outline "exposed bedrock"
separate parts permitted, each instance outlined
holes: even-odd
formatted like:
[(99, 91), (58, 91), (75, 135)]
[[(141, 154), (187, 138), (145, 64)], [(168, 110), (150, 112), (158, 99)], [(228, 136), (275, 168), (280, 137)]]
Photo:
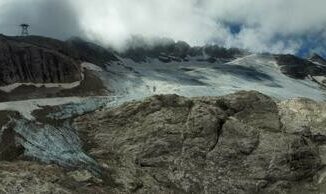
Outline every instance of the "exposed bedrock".
[[(323, 167), (323, 154), (320, 150), (323, 145), (324, 141), (316, 141), (316, 136), (303, 133), (298, 133), (290, 127), (299, 127), (286, 121), (290, 117), (295, 120), (300, 118), (293, 109), (284, 107), (289, 102), (284, 102), (279, 105), (270, 98), (257, 92), (240, 92), (235, 94), (219, 97), (205, 97), (189, 99), (175, 95), (154, 96), (141, 102), (131, 102), (114, 109), (101, 111), (78, 118), (75, 123), (78, 128), (89, 154), (110, 171), (110, 176), (119, 185), (118, 190), (124, 192), (153, 193), (263, 193), (270, 192), (274, 193), (289, 192), (298, 187), (298, 182), (302, 185), (308, 184), (309, 189), (319, 189), (311, 179), (318, 179), (318, 174)], [(316, 117), (316, 123), (306, 122), (307, 126), (314, 125), (316, 130), (325, 127), (325, 117)], [(319, 107), (314, 111), (319, 111), (325, 114), (326, 110)], [(325, 135), (319, 134), (317, 139), (323, 139)]]
[[(164, 95), (154, 96), (141, 101), (132, 101), (115, 108), (103, 109), (75, 118), (73, 127), (63, 124), (59, 126), (44, 125), (24, 120), (13, 112), (9, 118), (1, 120), (1, 159), (14, 162), (0, 162), (0, 169), (5, 168), (1, 173), (0, 187), (10, 191), (10, 180), (19, 180), (20, 189), (24, 192), (42, 189), (48, 194), (55, 187), (67, 193), (83, 192), (110, 193), (266, 193), (320, 193), (325, 188), (326, 138), (324, 131), (326, 119), (326, 106), (324, 102), (316, 102), (305, 99), (297, 99), (277, 103), (267, 96), (257, 92), (240, 92), (220, 97), (209, 97), (187, 98), (174, 95)], [(11, 140), (10, 152), (16, 153), (16, 157), (10, 157), (3, 150), (4, 142)], [(33, 162), (20, 162), (16, 160), (32, 160), (43, 162), (39, 164)], [(35, 181), (35, 185), (27, 184), (27, 179)], [(47, 171), (42, 169), (53, 171), (50, 176)]]
[(282, 72), (290, 77), (298, 79), (304, 79), (309, 76), (311, 77), (322, 76), (326, 76), (326, 68), (325, 64), (326, 64), (325, 60), (319, 56), (313, 56), (310, 60), (306, 60), (292, 55), (276, 55), (275, 57), (278, 64), (279, 65)]
[(0, 36), (0, 86), (2, 86), (17, 83), (69, 83), (81, 80), (81, 71), (80, 62), (69, 56), (63, 54), (55, 50), (47, 48), (46, 47), (10, 38), (4, 36)]

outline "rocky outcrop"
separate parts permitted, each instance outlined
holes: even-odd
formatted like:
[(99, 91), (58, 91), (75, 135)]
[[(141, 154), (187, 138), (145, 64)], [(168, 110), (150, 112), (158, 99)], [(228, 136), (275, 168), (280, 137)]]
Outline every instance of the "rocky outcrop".
[(56, 51), (62, 54), (70, 57), (74, 59), (89, 62), (98, 65), (102, 65), (110, 61), (117, 61), (118, 59), (114, 54), (114, 52), (104, 48), (100, 46), (77, 37), (72, 38), (66, 41), (62, 41), (50, 38), (38, 36), (27, 36), (23, 37), (9, 37), (12, 39), (22, 42), (24, 42), (35, 45), (39, 47), (45, 48)]
[(0, 102), (6, 101), (53, 97), (78, 96), (86, 96), (107, 95), (109, 86), (104, 86), (101, 72), (103, 68), (97, 67), (105, 64), (104, 61), (108, 62), (116, 59), (112, 53), (103, 48), (91, 43), (78, 39), (72, 39), (66, 42), (49, 38), (36, 36), (16, 37), (11, 37), (0, 35)]
[(109, 62), (114, 61), (119, 61), (119, 59), (115, 56), (114, 52), (108, 49), (106, 49), (100, 46), (90, 42), (88, 42), (80, 38), (73, 38), (66, 41), (66, 44), (73, 48), (78, 54), (78, 58), (83, 61), (85, 61), (101, 66), (103, 66)]
[(30, 42), (4, 36), (0, 36), (0, 86), (9, 85), (15, 83), (69, 83), (81, 80), (81, 71), (80, 62), (69, 56), (63, 54), (53, 49), (48, 48), (45, 46), (30, 43)]
[[(240, 92), (220, 97), (209, 97), (187, 98), (174, 95), (158, 95), (139, 101), (129, 102), (115, 108), (103, 109), (74, 119), (74, 129), (56, 127), (20, 121), (12, 126), (21, 137), (27, 137), (28, 141), (21, 141), (18, 137), (18, 142), (25, 149), (13, 146), (13, 151), (20, 151), (21, 155), (16, 158), (11, 158), (14, 162), (0, 162), (1, 176), (0, 187), (7, 191), (16, 187), (10, 186), (13, 180), (17, 180), (19, 189), (25, 193), (42, 190), (46, 193), (54, 192), (61, 193), (89, 192), (94, 193), (228, 193), (314, 193), (320, 193), (326, 184), (324, 171), (326, 154), (326, 135), (324, 131), (326, 124), (326, 106), (324, 102), (316, 102), (305, 99), (296, 99), (277, 103), (267, 96), (257, 92)], [(39, 153), (42, 162), (42, 157), (62, 166), (37, 164), (33, 162), (21, 162), (16, 160), (21, 159), (26, 160), (29, 153)], [(79, 155), (84, 152), (90, 162), (82, 164)], [(70, 123), (61, 118), (56, 122), (53, 117), (51, 123), (64, 123)], [(8, 128), (7, 123), (13, 119), (5, 119), (0, 123)], [(32, 180), (36, 184), (29, 184), (27, 180)], [(47, 140), (38, 140), (38, 136), (45, 138)], [(82, 146), (78, 147), (78, 141), (82, 142)], [(70, 140), (78, 137), (80, 140)], [(2, 155), (4, 160), (7, 155)]]
[(295, 99), (284, 101), (279, 104), (280, 113), (282, 122), (287, 133), (297, 134), (301, 134), (306, 136), (310, 138), (314, 142), (318, 144), (322, 144), (326, 143), (326, 129), (325, 131), (326, 123), (326, 104), (323, 102), (317, 102), (307, 99)]
[(312, 57), (309, 58), (309, 60), (320, 65), (326, 66), (326, 60), (324, 58), (317, 54), (313, 54)]
[(127, 49), (120, 53), (121, 57), (129, 58), (136, 62), (146, 62), (148, 58), (154, 58), (159, 60), (164, 63), (188, 61), (192, 57), (199, 61), (203, 61), (211, 63), (215, 62), (218, 60), (223, 60), (228, 61), (234, 59), (238, 56), (241, 56), (247, 53), (246, 51), (234, 48), (227, 49), (216, 45), (208, 45), (200, 47), (192, 47), (184, 41), (180, 41), (176, 42), (170, 39), (157, 39), (149, 41), (141, 37), (133, 37), (130, 41)]
[(314, 77), (315, 76), (326, 76), (326, 66), (320, 65), (308, 60), (302, 59), (293, 55), (276, 55), (275, 57), (278, 64), (281, 68), (282, 73), (296, 79), (304, 79), (310, 76)]
[[(326, 60), (320, 56), (316, 54), (314, 54), (310, 59), (309, 57), (309, 61), (313, 62), (315, 64), (321, 68), (324, 69), (326, 68)], [(326, 87), (326, 74), (321, 74), (323, 75), (311, 76), (310, 77), (311, 79), (316, 82), (325, 87)]]
[(59, 194), (82, 193), (105, 193), (106, 191), (101, 188), (102, 181), (91, 174), (87, 171), (79, 170), (67, 172), (66, 170), (55, 165), (43, 165), (33, 162), (16, 161), (14, 162), (0, 162), (0, 193), (6, 193), (15, 194), (22, 193), (27, 194), (31, 193), (40, 194)]
[[(290, 107), (291, 102), (284, 102), (279, 105), (267, 96), (254, 92), (241, 92), (223, 97), (208, 97), (189, 99), (175, 95), (155, 96), (140, 102), (131, 102), (111, 110), (103, 110), (90, 115), (84, 116), (76, 120), (76, 125), (85, 143), (84, 145), (91, 157), (95, 158), (109, 173), (121, 192), (155, 193), (273, 193), (290, 192), (304, 185), (310, 188), (314, 188), (311, 179), (318, 174), (323, 167), (323, 155), (320, 151), (323, 143), (324, 134), (312, 136), (302, 133), (297, 133), (298, 125), (292, 125), (288, 120), (298, 113)], [(324, 128), (326, 119), (321, 116), (316, 118), (311, 117), (305, 126), (318, 126), (310, 131)], [(326, 109), (315, 109), (316, 114), (321, 113), (326, 114)]]

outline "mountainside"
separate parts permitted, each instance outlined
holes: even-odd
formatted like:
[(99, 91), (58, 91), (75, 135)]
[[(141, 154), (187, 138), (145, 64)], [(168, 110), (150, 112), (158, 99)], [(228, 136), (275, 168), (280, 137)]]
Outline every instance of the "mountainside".
[(93, 73), (99, 69), (95, 64), (101, 65), (104, 61), (117, 60), (112, 53), (107, 51), (103, 48), (81, 40), (75, 41), (73, 39), (65, 42), (49, 38), (35, 36), (19, 37), (9, 37), (0, 35), (0, 101), (6, 101), (39, 98), (50, 97), (73, 96), (103, 95), (107, 93), (102, 81)]
[(326, 60), (320, 56), (316, 54), (313, 55), (313, 56), (308, 59), (311, 61), (317, 63), (320, 65), (326, 66)]
[[(179, 42), (167, 41), (150, 45), (143, 43), (136, 42), (123, 52), (115, 52), (78, 38), (74, 38), (64, 42), (58, 40), (36, 36), (20, 37), (9, 37), (1, 36), (1, 64), (0, 100), (4, 101), (12, 99), (19, 100), (26, 99), (21, 94), (27, 92), (36, 97), (48, 97), (71, 96), (75, 93), (87, 95), (105, 95), (109, 93), (115, 96), (123, 96), (130, 99), (145, 97), (156, 94), (165, 94), (174, 93), (186, 96), (221, 95), (245, 89), (249, 90), (254, 89), (279, 99), (286, 99), (292, 97), (306, 97), (318, 100), (325, 99), (323, 87), (326, 83), (326, 66), (322, 65), (323, 59), (317, 55), (308, 60), (289, 55), (254, 54), (238, 49), (225, 49), (217, 46), (191, 47), (186, 42)], [(90, 65), (83, 65), (86, 61)], [(1, 90), (6, 93), (1, 95)]]
[(323, 61), (317, 60), (315, 59), (317, 58), (313, 58), (312, 61), (300, 59), (300, 58), (290, 55), (277, 55), (276, 58), (277, 62), (280, 66), (283, 73), (295, 78), (299, 79), (303, 79), (308, 77), (306, 76), (313, 76), (311, 77), (318, 76), (325, 76), (326, 74), (326, 66), (318, 64), (322, 62)]
[(58, 51), (23, 41), (17, 39), (0, 36), (0, 86), (9, 85), (15, 83), (68, 83), (81, 80), (81, 68), (79, 63), (70, 56), (64, 55)]
[(325, 169), (326, 161), (326, 68), (324, 59), (316, 55), (306, 60), (292, 55), (257, 54), (237, 49), (227, 49), (212, 45), (194, 48), (183, 42), (165, 41), (159, 44), (132, 44), (123, 52), (117, 52), (78, 38), (62, 41), (38, 36), (10, 37), (0, 35), (0, 193), (170, 193), (263, 193), (318, 194), (326, 191)]

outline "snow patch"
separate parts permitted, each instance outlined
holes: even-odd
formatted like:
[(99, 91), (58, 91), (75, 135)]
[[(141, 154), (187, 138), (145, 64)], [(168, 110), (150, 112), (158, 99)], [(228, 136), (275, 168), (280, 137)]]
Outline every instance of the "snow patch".
[(0, 90), (8, 93), (21, 86), (33, 86), (39, 88), (43, 87), (48, 88), (58, 88), (67, 89), (71, 89), (75, 87), (79, 86), (81, 81), (75, 81), (77, 82), (67, 83), (16, 83), (0, 87)]
[(93, 71), (102, 72), (103, 71), (102, 68), (94, 64), (86, 62), (83, 62), (81, 65), (81, 67), (86, 69), (89, 70)]
[(321, 62), (309, 60), (311, 62), (319, 66), (325, 67), (325, 64), (319, 63)]
[(89, 100), (91, 100), (95, 98), (100, 98), (98, 97), (84, 97), (86, 98), (78, 97), (63, 97), (61, 98), (53, 98), (35, 99), (19, 101), (15, 101), (5, 102), (0, 103), (0, 110), (7, 110), (16, 111), (18, 112), (27, 119), (29, 120), (33, 120), (35, 119), (32, 115), (31, 113), (35, 110), (42, 109), (42, 106), (56, 106), (71, 103), (85, 103)]
[(326, 77), (324, 76), (311, 76), (313, 80), (314, 80), (320, 84), (324, 86), (326, 86)]

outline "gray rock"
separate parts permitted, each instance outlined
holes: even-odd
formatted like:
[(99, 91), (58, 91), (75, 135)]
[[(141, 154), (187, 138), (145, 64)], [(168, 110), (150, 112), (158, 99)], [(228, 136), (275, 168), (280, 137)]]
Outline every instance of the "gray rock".
[(107, 190), (101, 187), (101, 180), (93, 176), (86, 171), (80, 170), (82, 171), (68, 171), (55, 165), (42, 165), (35, 162), (17, 161), (12, 162), (0, 162), (0, 193), (21, 194), (64, 194), (87, 193), (116, 193), (113, 189)]
[[(0, 187), (5, 192), (13, 192), (12, 180), (16, 180), (20, 192), (51, 193), (51, 189), (58, 193), (225, 193), (303, 193), (314, 194), (325, 192), (326, 184), (325, 176), (326, 152), (323, 131), (326, 113), (325, 104), (304, 99), (292, 100), (276, 103), (270, 98), (258, 92), (240, 92), (226, 96), (216, 97), (186, 98), (175, 95), (164, 95), (154, 96), (141, 101), (128, 102), (118, 107), (100, 110), (74, 118), (73, 128), (69, 125), (56, 125), (35, 123), (22, 120), (18, 115), (11, 113), (15, 119), (8, 119), (6, 111), (2, 116), (1, 129), (14, 128), (14, 134), (1, 130), (0, 152), (6, 142), (5, 137), (12, 141), (10, 151), (17, 154), (11, 155), (0, 153), (0, 159), (12, 162), (0, 161)], [(20, 162), (14, 160), (29, 159), (32, 157), (45, 164), (37, 164), (33, 162)], [(61, 166), (49, 165), (50, 162)], [(12, 127), (7, 125), (13, 121)]]
[(301, 134), (306, 136), (310, 138), (314, 142), (322, 144), (326, 143), (326, 104), (323, 102), (317, 102), (307, 99), (294, 99), (290, 100), (284, 101), (278, 104), (279, 108), (279, 112), (281, 117), (281, 120), (287, 133)]
[(320, 64), (318, 65), (322, 65), (326, 66), (326, 60), (322, 57), (319, 55), (315, 53), (316, 54), (314, 54), (308, 59), (311, 61)]
[(37, 83), (68, 83), (80, 80), (81, 78), (81, 68), (79, 62), (71, 57), (63, 54), (55, 50), (47, 48), (45, 44), (42, 46), (23, 41), (19, 39), (11, 38), (0, 35), (0, 86), (16, 83), (24, 83), (28, 82)]
[(302, 181), (307, 182), (322, 168), (322, 164), (318, 146), (312, 139), (297, 133), (288, 133), (280, 118), (277, 104), (271, 98), (256, 92), (241, 92), (223, 97), (208, 97), (189, 99), (175, 95), (155, 96), (147, 99), (142, 102), (131, 102), (110, 110), (102, 110), (90, 115), (86, 115), (76, 120), (75, 124), (81, 134), (86, 134), (88, 141), (89, 154), (108, 169), (102, 173), (109, 173), (121, 192), (152, 193), (156, 192), (161, 193), (262, 193), (269, 192), (276, 193), (289, 192)]
[[(317, 64), (313, 62), (317, 62), (315, 57), (311, 61), (297, 57), (293, 55), (275, 55), (275, 60), (276, 59), (277, 63), (280, 67), (281, 72), (284, 74), (296, 79), (304, 79), (309, 76), (325, 76), (326, 74), (326, 66)], [(325, 62), (319, 61), (323, 59), (319, 59), (318, 61), (323, 63)]]

